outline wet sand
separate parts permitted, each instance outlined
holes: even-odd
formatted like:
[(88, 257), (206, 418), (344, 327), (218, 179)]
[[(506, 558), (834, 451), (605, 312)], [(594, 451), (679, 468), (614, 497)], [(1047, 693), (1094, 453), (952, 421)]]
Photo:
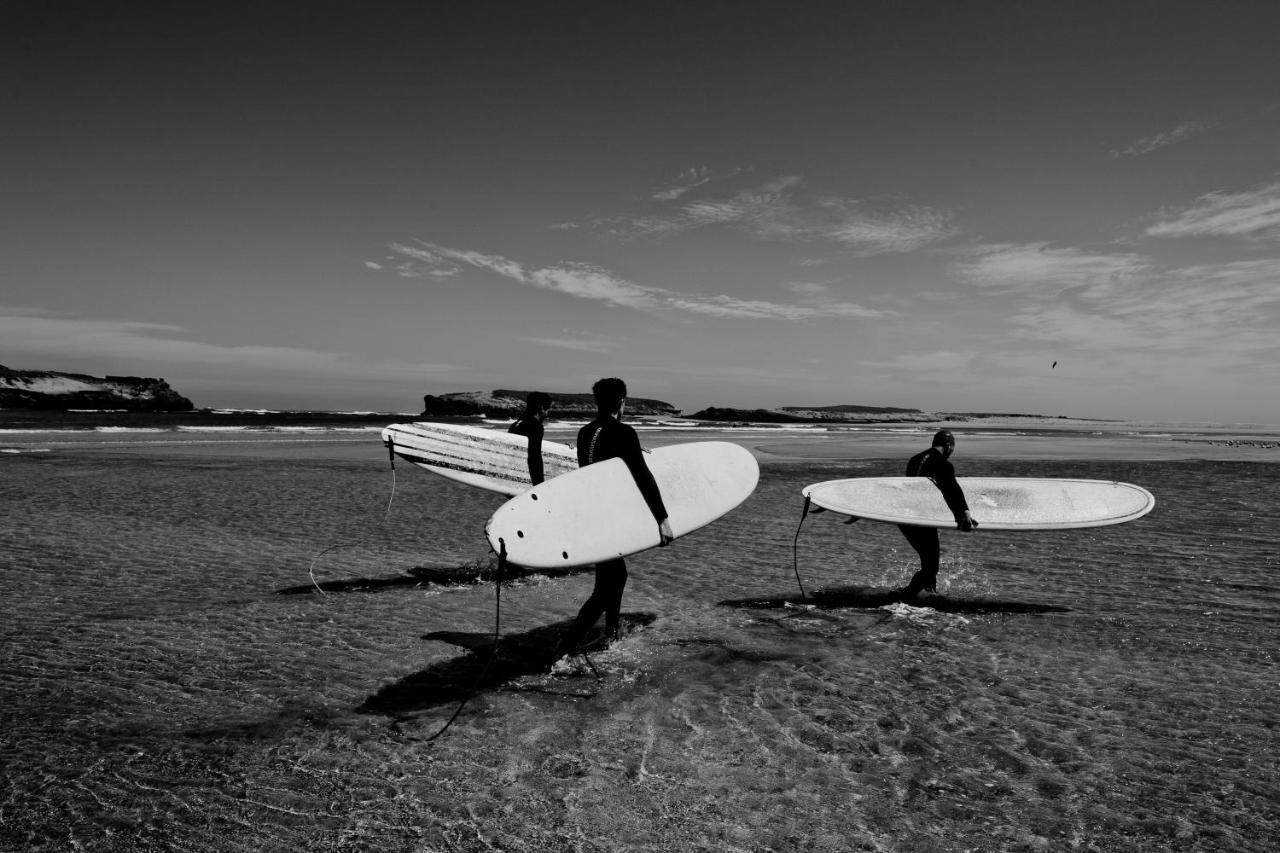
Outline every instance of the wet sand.
[(1280, 469), (1262, 448), (1101, 436), (961, 436), (955, 460), (962, 475), (1083, 477), (1135, 481), (1157, 494), (1156, 511), (1132, 525), (1044, 534), (947, 534), (936, 607), (892, 605), (884, 593), (910, 576), (914, 558), (894, 527), (810, 517), (799, 531), (801, 487), (826, 478), (894, 474), (930, 433), (864, 435), (643, 432), (645, 445), (714, 437), (742, 441), (762, 459), (761, 486), (734, 514), (674, 544), (629, 559), (626, 638), (589, 659), (556, 660), (554, 640), (592, 587), (589, 573), (520, 575), (496, 591), (482, 523), (501, 500), (400, 463), (393, 474), (376, 436), (32, 436), (21, 452), (2, 457), (0, 669), (0, 849), (43, 851), (763, 851), (1268, 851), (1280, 828), (1275, 642), (1280, 562)]

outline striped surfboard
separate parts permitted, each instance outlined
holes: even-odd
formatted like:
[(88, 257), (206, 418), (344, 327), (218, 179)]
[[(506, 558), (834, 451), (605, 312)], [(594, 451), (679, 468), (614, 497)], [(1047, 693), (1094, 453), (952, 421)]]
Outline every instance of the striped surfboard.
[[(397, 456), (430, 471), (463, 483), (510, 496), (526, 492), (532, 485), (528, 469), (526, 436), (470, 425), (426, 422), (390, 424), (381, 433), (382, 440)], [(544, 473), (547, 480), (578, 468), (575, 449), (567, 445), (544, 440), (542, 446)]]

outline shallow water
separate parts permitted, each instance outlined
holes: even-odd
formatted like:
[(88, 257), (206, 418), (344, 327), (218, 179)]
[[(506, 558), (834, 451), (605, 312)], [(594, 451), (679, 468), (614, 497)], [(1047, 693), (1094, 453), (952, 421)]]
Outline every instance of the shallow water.
[[(759, 490), (732, 515), (672, 546), (629, 559), (628, 636), (607, 651), (553, 664), (555, 634), (590, 591), (590, 575), (524, 576), (495, 591), (483, 523), (502, 500), (402, 465), (391, 475), (381, 451), (222, 445), (66, 448), (1, 457), (0, 741), (4, 756), (0, 848), (18, 850), (407, 850), (781, 850), (1270, 850), (1280, 834), (1276, 641), (1280, 466), (1227, 462), (955, 459), (962, 475), (1075, 477), (1134, 481), (1157, 495), (1153, 514), (1121, 527), (1039, 533), (946, 533), (937, 608), (884, 604), (883, 591), (908, 579), (915, 556), (894, 527), (819, 515), (801, 520), (801, 486), (834, 477), (897, 475), (902, 460), (763, 462)], [(495, 616), (503, 639), (492, 654)], [(466, 701), (444, 735), (431, 739)]]

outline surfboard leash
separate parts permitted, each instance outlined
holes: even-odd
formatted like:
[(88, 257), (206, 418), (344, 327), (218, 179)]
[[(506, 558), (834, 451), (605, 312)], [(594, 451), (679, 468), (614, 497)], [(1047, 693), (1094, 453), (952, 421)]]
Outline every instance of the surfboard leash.
[(333, 544), (322, 550), (313, 557), (308, 570), (309, 577), (316, 590), (323, 595), (327, 595), (316, 579), (314, 569), (321, 558), (327, 554), (345, 547), (354, 547), (369, 541), (377, 531), (384, 527), (390, 516), (396, 494), (397, 484), (394, 447), (390, 439), (386, 443), (389, 451), (391, 475), (391, 486), (387, 504), (381, 519), (375, 527), (359, 539), (350, 542)]
[(495, 609), (493, 642), (489, 656), (477, 676), (471, 690), (464, 695), (454, 712), (440, 729), (423, 741), (429, 743), (442, 736), (459, 716), (472, 697), (477, 693), (498, 654), (500, 638), (501, 604), (501, 585), (506, 573), (507, 559), (505, 541), (499, 537), (498, 565), (495, 574)]
[(801, 592), (802, 600), (807, 600), (807, 595), (800, 577), (798, 569), (798, 541), (804, 522), (810, 512), (811, 498), (805, 494), (802, 515), (793, 540), (793, 568), (795, 576)]

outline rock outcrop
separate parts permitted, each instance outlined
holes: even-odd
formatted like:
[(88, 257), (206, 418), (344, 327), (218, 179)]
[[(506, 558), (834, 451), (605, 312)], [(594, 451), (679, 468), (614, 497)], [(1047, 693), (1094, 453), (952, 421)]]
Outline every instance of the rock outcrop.
[(852, 405), (839, 405), (820, 407), (783, 407), (771, 409), (741, 409), (710, 407), (687, 417), (696, 420), (765, 423), (808, 423), (823, 422), (846, 423), (925, 422), (939, 420), (939, 415), (914, 409)]
[(99, 409), (141, 412), (190, 411), (194, 408), (192, 401), (179, 394), (162, 379), (118, 376), (95, 377), (87, 375), (49, 371), (15, 370), (0, 365), (0, 408), (48, 410)]
[[(426, 418), (482, 416), (497, 417), (517, 417), (524, 412), (529, 391), (499, 389), (489, 392), (476, 391), (424, 396), (424, 408), (420, 416)], [(547, 392), (552, 397), (552, 417), (594, 417), (597, 412), (592, 394), (570, 394)], [(677, 416), (680, 412), (669, 403), (651, 399), (627, 397), (626, 411), (630, 415)]]

